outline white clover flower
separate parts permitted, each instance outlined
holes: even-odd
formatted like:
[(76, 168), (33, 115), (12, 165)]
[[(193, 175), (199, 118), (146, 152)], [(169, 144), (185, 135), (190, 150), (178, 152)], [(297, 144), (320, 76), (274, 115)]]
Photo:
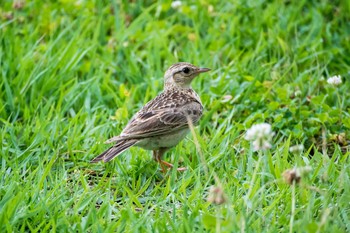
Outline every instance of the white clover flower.
[(270, 142), (271, 141), (273, 136), (274, 136), (274, 133), (271, 128), (271, 125), (266, 123), (261, 123), (259, 124), (254, 125), (249, 129), (247, 130), (246, 134), (245, 139), (252, 142), (254, 150), (255, 151), (260, 150), (264, 150), (268, 149), (272, 146)]
[(181, 1), (174, 1), (171, 3), (171, 6), (173, 9), (177, 9), (181, 7), (182, 3)]
[(257, 139), (258, 140), (254, 140), (252, 144), (253, 144), (254, 151), (261, 150), (263, 150), (270, 149), (272, 146), (269, 141), (263, 139), (259, 140)]
[(342, 82), (341, 76), (339, 75), (335, 76), (333, 76), (327, 79), (327, 83), (331, 85), (337, 86), (341, 84)]
[(300, 144), (299, 145), (295, 145), (290, 147), (289, 150), (291, 153), (295, 153), (296, 151), (296, 153), (301, 152), (304, 150), (304, 145)]

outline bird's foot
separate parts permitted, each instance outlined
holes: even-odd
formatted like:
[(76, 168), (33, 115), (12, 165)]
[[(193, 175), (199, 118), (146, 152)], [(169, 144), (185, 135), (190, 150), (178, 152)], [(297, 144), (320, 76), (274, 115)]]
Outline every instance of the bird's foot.
[[(174, 165), (165, 161), (161, 160), (160, 159), (160, 164), (162, 168), (162, 171), (165, 173), (167, 170), (164, 166), (168, 167), (170, 169), (174, 167)], [(184, 171), (188, 169), (185, 167), (181, 167), (176, 169), (178, 170), (176, 171)]]

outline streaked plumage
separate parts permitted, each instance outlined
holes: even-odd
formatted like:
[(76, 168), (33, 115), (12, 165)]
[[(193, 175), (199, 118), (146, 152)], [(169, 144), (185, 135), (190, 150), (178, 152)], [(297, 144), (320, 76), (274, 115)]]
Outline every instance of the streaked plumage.
[(181, 62), (173, 65), (165, 72), (164, 91), (148, 103), (138, 112), (134, 116), (129, 122), (120, 135), (107, 140), (106, 143), (114, 143), (116, 144), (91, 161), (94, 162), (102, 161), (107, 162), (130, 147), (134, 145), (145, 149), (154, 151), (154, 159), (162, 165), (173, 166), (161, 160), (161, 157), (167, 149), (175, 146), (185, 137), (188, 132), (188, 118), (195, 124), (198, 122), (202, 115), (203, 107), (199, 97), (195, 91), (190, 86), (192, 80), (200, 73), (210, 71), (206, 68), (200, 68), (188, 63)]

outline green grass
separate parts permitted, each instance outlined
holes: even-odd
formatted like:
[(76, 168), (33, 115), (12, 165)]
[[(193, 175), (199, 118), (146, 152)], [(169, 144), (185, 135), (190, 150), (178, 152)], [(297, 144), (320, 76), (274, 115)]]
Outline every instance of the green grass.
[[(350, 117), (349, 73), (350, 69), (350, 2), (345, 0), (337, 1), (240, 1), (184, 1), (180, 9), (171, 9), (171, 1), (38, 1), (29, 1), (21, 8), (15, 9), (12, 1), (2, 0), (0, 7), (0, 130), (1, 149), (0, 172), (0, 232), (101, 232), (105, 231), (136, 232), (348, 232), (350, 228), (350, 167), (349, 163)], [(150, 152), (134, 147), (109, 163), (89, 164), (92, 158), (107, 148), (102, 142), (121, 131), (133, 113), (162, 90), (162, 75), (169, 65), (179, 61), (187, 61), (213, 70), (194, 81), (193, 87), (200, 95), (206, 110), (200, 124), (195, 130), (197, 141), (192, 135), (166, 154), (166, 160), (190, 168), (182, 174), (171, 170), (166, 176), (161, 173)], [(253, 152), (250, 142), (244, 139), (245, 131), (255, 123), (270, 122), (275, 133), (272, 149), (264, 152)], [(282, 174), (287, 168), (310, 166), (313, 170), (304, 176), (298, 186), (284, 183)], [(217, 206), (206, 200), (212, 185), (221, 186), (226, 196), (226, 203)], [(337, 88), (327, 84), (326, 79), (334, 75), (341, 75), (343, 84)], [(296, 154), (289, 153), (289, 146), (303, 143), (305, 150)]]

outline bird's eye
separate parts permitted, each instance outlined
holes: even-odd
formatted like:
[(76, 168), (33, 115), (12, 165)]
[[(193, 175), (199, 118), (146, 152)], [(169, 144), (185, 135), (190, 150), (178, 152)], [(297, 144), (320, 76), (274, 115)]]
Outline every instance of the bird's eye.
[(187, 67), (185, 67), (185, 69), (184, 67), (182, 71), (186, 74), (188, 74), (190, 71), (191, 70)]

